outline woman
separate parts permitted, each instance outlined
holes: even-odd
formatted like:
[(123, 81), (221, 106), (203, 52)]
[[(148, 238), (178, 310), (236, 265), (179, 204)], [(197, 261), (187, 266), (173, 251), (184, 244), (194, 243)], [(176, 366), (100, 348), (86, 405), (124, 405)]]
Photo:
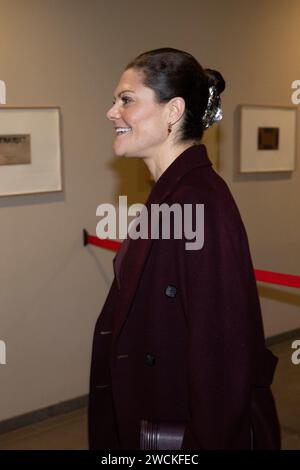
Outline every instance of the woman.
[[(204, 245), (187, 249), (186, 231), (178, 238), (173, 234), (168, 238), (126, 238), (114, 260), (115, 277), (95, 329), (91, 373), (89, 412), (89, 437), (91, 449), (132, 449), (147, 448), (174, 449), (278, 449), (280, 445), (279, 425), (270, 386), (277, 360), (265, 347), (261, 313), (247, 237), (239, 212), (225, 182), (213, 169), (205, 148), (200, 142), (204, 130), (222, 117), (219, 96), (226, 84), (219, 72), (203, 69), (192, 55), (169, 47), (147, 52), (139, 56), (127, 66), (117, 86), (113, 105), (106, 115), (115, 128), (114, 153), (118, 156), (142, 158), (153, 176), (155, 183), (146, 204), (148, 216), (153, 205), (204, 207)], [(159, 235), (164, 227), (160, 218)]]

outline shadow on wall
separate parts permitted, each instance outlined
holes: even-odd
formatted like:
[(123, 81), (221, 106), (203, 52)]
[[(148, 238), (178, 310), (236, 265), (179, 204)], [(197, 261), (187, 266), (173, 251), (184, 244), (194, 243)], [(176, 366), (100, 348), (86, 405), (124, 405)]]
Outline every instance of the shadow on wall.
[(289, 304), (300, 307), (300, 293), (299, 291), (295, 292), (288, 292), (280, 290), (280, 289), (267, 286), (263, 285), (258, 285), (258, 288), (259, 296), (268, 298), (268, 299), (287, 304)]

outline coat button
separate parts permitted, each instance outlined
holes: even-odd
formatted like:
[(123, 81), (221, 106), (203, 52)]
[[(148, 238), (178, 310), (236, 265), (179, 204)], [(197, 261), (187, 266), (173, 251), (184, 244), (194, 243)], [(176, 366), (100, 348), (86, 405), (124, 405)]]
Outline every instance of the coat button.
[(174, 298), (176, 295), (177, 290), (175, 286), (171, 285), (168, 285), (165, 290), (165, 294), (166, 296)]
[(145, 361), (148, 366), (152, 366), (155, 365), (155, 356), (151, 354), (147, 353), (145, 357)]

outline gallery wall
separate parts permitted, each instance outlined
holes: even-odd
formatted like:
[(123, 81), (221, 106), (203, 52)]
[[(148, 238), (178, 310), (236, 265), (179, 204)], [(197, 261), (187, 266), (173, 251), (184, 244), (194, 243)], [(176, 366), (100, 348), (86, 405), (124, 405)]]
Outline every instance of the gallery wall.
[[(93, 328), (113, 278), (112, 261), (114, 254), (91, 246), (84, 248), (82, 244), (82, 227), (94, 234), (97, 222), (96, 207), (103, 202), (115, 202), (134, 178), (123, 180), (134, 167), (131, 161), (116, 161), (112, 151), (112, 126), (104, 116), (111, 103), (114, 90), (124, 66), (139, 53), (153, 48), (169, 46), (189, 51), (206, 67), (220, 69), (228, 83), (223, 97), (224, 119), (220, 128), (219, 170), (233, 192), (247, 229), (254, 264), (257, 268), (300, 275), (299, 168), (299, 140), (297, 136), (297, 168), (293, 173), (241, 175), (237, 173), (238, 155), (238, 118), (237, 107), (240, 103), (291, 106), (291, 81), (300, 78), (300, 64), (298, 60), (298, 23), (300, 5), (297, 0), (289, 0), (289, 8), (280, 0), (224, 0), (175, 2), (170, 0), (132, 0), (108, 2), (103, 0), (0, 0), (0, 79), (6, 82), (7, 104), (27, 106), (60, 106), (62, 117), (63, 173), (63, 191), (31, 195), (0, 197), (1, 230), (0, 235), (0, 339), (6, 343), (7, 364), (0, 366), (1, 393), (0, 408), (0, 421), (86, 394), (88, 390), (89, 369)], [(267, 337), (300, 327), (300, 293), (293, 289), (260, 285), (259, 289)]]

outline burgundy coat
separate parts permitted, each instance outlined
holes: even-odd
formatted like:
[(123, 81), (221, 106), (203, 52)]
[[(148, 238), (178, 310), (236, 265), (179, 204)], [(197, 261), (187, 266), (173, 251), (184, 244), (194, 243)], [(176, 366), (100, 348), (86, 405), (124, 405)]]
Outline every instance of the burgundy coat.
[(155, 184), (147, 201), (147, 208), (152, 203), (204, 204), (204, 247), (197, 251), (185, 249), (185, 239), (126, 239), (114, 259), (115, 277), (95, 328), (92, 356), (89, 409), (89, 441), (91, 449), (139, 449), (141, 420), (186, 424), (182, 449), (280, 449), (280, 431), (274, 402), (270, 389), (277, 359), (265, 346), (260, 306), (246, 232), (237, 207), (225, 182), (214, 170), (203, 145), (195, 145), (184, 151), (166, 170)]

